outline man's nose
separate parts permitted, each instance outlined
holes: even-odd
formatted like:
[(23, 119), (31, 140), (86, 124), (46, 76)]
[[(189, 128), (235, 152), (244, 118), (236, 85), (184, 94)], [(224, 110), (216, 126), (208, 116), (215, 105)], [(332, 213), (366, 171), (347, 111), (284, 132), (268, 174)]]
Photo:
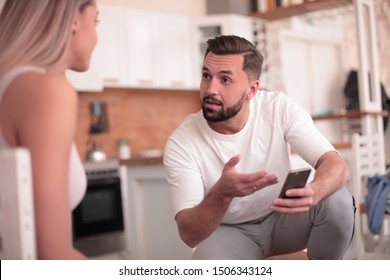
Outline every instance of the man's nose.
[(219, 91), (219, 84), (217, 79), (210, 79), (207, 85), (207, 89), (206, 87), (207, 93), (212, 94), (217, 94)]

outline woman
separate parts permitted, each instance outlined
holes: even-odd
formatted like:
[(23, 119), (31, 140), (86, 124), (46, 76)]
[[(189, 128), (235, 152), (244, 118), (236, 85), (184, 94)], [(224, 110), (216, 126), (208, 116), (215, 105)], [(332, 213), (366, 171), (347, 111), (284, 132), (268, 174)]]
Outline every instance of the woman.
[(96, 26), (98, 14), (95, 0), (17, 0), (6, 0), (0, 15), (0, 148), (23, 146), (31, 152), (34, 195), (34, 204), (36, 228), (37, 254), (39, 259), (85, 259), (85, 255), (74, 249), (72, 243), (71, 212), (81, 200), (85, 192), (86, 186), (85, 172), (73, 141), (76, 125), (78, 95), (64, 75), (66, 70), (84, 71), (88, 69), (91, 55), (97, 41)]

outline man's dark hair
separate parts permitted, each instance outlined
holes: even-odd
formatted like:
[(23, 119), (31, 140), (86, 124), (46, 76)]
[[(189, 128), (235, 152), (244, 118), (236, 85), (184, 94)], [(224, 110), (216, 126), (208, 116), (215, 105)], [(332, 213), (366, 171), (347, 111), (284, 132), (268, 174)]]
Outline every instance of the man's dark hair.
[(223, 55), (242, 54), (244, 58), (243, 67), (243, 71), (245, 71), (247, 75), (250, 80), (258, 80), (260, 77), (261, 70), (263, 62), (263, 57), (253, 44), (244, 38), (233, 35), (224, 35), (213, 38), (207, 41), (208, 46), (204, 58), (205, 58), (209, 52), (211, 52), (217, 55)]

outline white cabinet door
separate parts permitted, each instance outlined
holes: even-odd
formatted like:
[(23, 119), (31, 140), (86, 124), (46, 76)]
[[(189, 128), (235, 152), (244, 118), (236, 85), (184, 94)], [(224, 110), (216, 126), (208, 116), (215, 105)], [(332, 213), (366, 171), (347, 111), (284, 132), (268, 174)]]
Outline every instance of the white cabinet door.
[(103, 80), (104, 86), (117, 86), (124, 83), (125, 73), (125, 66), (126, 64), (123, 58), (124, 56), (123, 31), (123, 18), (124, 20), (123, 8), (119, 6), (109, 5), (99, 5), (99, 17), (100, 21), (97, 26), (98, 34), (98, 42), (94, 54), (96, 58), (97, 68)]
[(152, 87), (157, 85), (156, 78), (156, 72), (157, 60), (155, 52), (156, 45), (157, 43), (155, 39), (154, 28), (154, 14), (149, 12), (138, 10), (127, 9), (125, 12), (124, 31), (122, 42), (126, 47), (125, 57), (123, 57), (126, 62), (127, 75), (126, 76), (126, 82), (129, 86)]
[(119, 5), (107, 5), (99, 5), (100, 15), (100, 22), (98, 26), (99, 40), (95, 52), (98, 71), (103, 79), (104, 86), (117, 87), (162, 88), (187, 88), (193, 86), (192, 81), (190, 49), (189, 21), (188, 17), (162, 14), (147, 11), (127, 8)]
[(164, 87), (182, 88), (194, 86), (191, 70), (191, 60), (190, 51), (191, 47), (189, 29), (190, 31), (189, 20), (187, 17), (171, 15), (157, 14), (155, 16), (155, 31), (156, 41), (158, 44), (155, 53), (157, 57), (157, 76), (156, 80)]
[(145, 166), (135, 166), (127, 168), (128, 178), (128, 197), (129, 203), (128, 222), (130, 226), (129, 240), (131, 259), (146, 260), (189, 260), (192, 254), (192, 248), (188, 247), (180, 238), (175, 220), (170, 190), (171, 188), (166, 179), (166, 171), (163, 165), (149, 165)]
[(99, 4), (99, 19), (100, 21), (97, 26), (98, 40), (92, 56), (90, 69), (86, 72), (82, 73), (78, 73), (73, 71), (67, 71), (66, 75), (75, 88), (79, 91), (101, 91), (104, 86), (115, 86), (122, 85), (126, 76), (125, 73), (124, 51), (123, 36), (123, 18), (124, 20), (123, 10), (120, 6)]
[[(346, 75), (342, 61), (342, 51), (341, 44), (338, 39), (326, 38), (325, 34), (317, 38), (319, 34), (301, 34), (293, 32), (283, 32), (281, 35), (281, 53), (282, 75), (285, 86), (286, 94), (296, 101), (307, 111), (311, 114), (323, 114), (328, 112), (339, 113), (344, 107), (343, 84)], [(341, 141), (343, 133), (341, 120), (336, 120), (331, 122), (316, 122), (317, 127), (330, 141), (334, 142)]]
[(79, 92), (99, 92), (103, 90), (103, 83), (102, 78), (99, 73), (97, 69), (97, 67), (94, 63), (94, 61), (91, 61), (91, 64), (89, 69), (85, 72), (77, 72), (69, 70), (65, 72), (68, 79), (75, 89)]
[(187, 17), (149, 12), (131, 9), (126, 11), (125, 30), (125, 44), (127, 47), (126, 57), (128, 73), (127, 80), (130, 86), (143, 87), (182, 88), (187, 88), (193, 86), (192, 79), (190, 49), (189, 21)]

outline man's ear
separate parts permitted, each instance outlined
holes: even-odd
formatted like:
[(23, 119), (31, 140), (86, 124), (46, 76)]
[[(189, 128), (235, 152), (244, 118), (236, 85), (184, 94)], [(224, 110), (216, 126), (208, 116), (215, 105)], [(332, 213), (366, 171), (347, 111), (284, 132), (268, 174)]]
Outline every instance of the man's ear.
[(247, 98), (248, 100), (253, 98), (256, 94), (259, 88), (260, 82), (257, 80), (253, 81), (252, 81), (249, 92), (248, 91)]

